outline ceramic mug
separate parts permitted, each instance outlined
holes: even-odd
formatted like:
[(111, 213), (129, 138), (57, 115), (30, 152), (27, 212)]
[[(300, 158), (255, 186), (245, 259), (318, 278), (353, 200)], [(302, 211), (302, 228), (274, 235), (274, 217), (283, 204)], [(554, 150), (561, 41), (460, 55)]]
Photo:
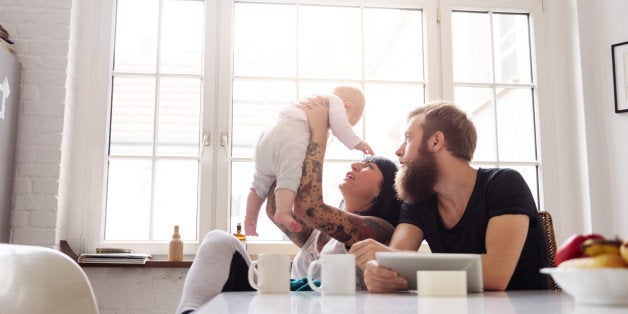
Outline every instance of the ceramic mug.
[(289, 256), (284, 254), (259, 254), (258, 259), (250, 264), (248, 272), (248, 279), (251, 286), (258, 291), (262, 293), (288, 293), (290, 289), (290, 263)]
[[(314, 291), (318, 291), (323, 294), (332, 295), (340, 295), (355, 294), (356, 278), (355, 254), (322, 254), (318, 261), (316, 260), (309, 264), (307, 275), (308, 284)], [(317, 287), (313, 281), (313, 274), (316, 267), (321, 267), (320, 275), (321, 286)]]

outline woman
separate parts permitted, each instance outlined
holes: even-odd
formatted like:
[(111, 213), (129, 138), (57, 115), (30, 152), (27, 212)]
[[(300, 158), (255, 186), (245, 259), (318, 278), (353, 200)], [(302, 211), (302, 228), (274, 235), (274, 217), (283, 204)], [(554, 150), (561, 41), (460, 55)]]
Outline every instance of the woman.
[[(397, 169), (393, 162), (385, 158), (369, 156), (362, 161), (351, 165), (351, 171), (347, 173), (345, 179), (339, 186), (344, 201), (343, 210), (323, 203), (322, 178), (322, 167), (328, 133), (327, 106), (307, 106), (328, 101), (324, 98), (306, 100), (302, 105), (307, 114), (308, 124), (311, 131), (311, 137), (303, 168), (301, 183), (295, 202), (294, 214), (303, 227), (300, 232), (290, 232), (282, 226), (278, 227), (301, 249), (293, 261), (292, 278), (296, 279), (305, 277), (309, 263), (325, 253), (345, 253), (352, 244), (363, 239), (372, 238), (380, 242), (387, 243), (390, 239), (399, 214), (400, 203), (397, 199), (394, 188), (394, 179)], [(232, 235), (220, 230), (214, 230), (207, 235), (199, 249), (185, 281), (178, 313), (191, 313), (222, 291), (252, 291), (247, 278), (247, 272), (251, 259), (242, 244)], [(270, 218), (274, 216), (274, 193), (269, 193), (267, 213)], [(356, 282), (358, 289), (365, 290), (361, 272), (357, 270), (358, 274)]]

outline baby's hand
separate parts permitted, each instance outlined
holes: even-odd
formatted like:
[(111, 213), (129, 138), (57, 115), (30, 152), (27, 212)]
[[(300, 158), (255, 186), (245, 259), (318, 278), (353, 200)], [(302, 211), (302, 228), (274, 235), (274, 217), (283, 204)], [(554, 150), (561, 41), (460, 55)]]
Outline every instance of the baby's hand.
[(354, 149), (362, 151), (365, 154), (370, 155), (374, 155), (374, 153), (372, 149), (369, 145), (369, 144), (364, 141), (363, 141), (356, 145), (356, 146)]

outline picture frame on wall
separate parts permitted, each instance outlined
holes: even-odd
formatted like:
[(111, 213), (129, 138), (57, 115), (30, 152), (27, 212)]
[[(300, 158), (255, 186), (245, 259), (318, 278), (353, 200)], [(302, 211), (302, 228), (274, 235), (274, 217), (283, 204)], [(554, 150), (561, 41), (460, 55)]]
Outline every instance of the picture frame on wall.
[(626, 42), (619, 43), (611, 45), (612, 55), (613, 80), (614, 84), (615, 108), (616, 113), (628, 112), (628, 41)]

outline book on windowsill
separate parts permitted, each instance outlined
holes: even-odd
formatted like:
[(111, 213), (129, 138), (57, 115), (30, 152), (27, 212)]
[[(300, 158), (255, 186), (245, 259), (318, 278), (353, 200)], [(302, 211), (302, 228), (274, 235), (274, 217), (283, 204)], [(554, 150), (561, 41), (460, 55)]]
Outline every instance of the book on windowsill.
[(12, 45), (15, 43), (10, 39), (9, 40), (9, 35), (8, 31), (1, 26), (3, 25), (0, 25), (0, 46), (3, 47), (11, 53), (14, 54), (15, 52)]
[(152, 257), (150, 254), (136, 253), (82, 253), (78, 258), (78, 262), (87, 264), (90, 263), (118, 264), (144, 264)]

